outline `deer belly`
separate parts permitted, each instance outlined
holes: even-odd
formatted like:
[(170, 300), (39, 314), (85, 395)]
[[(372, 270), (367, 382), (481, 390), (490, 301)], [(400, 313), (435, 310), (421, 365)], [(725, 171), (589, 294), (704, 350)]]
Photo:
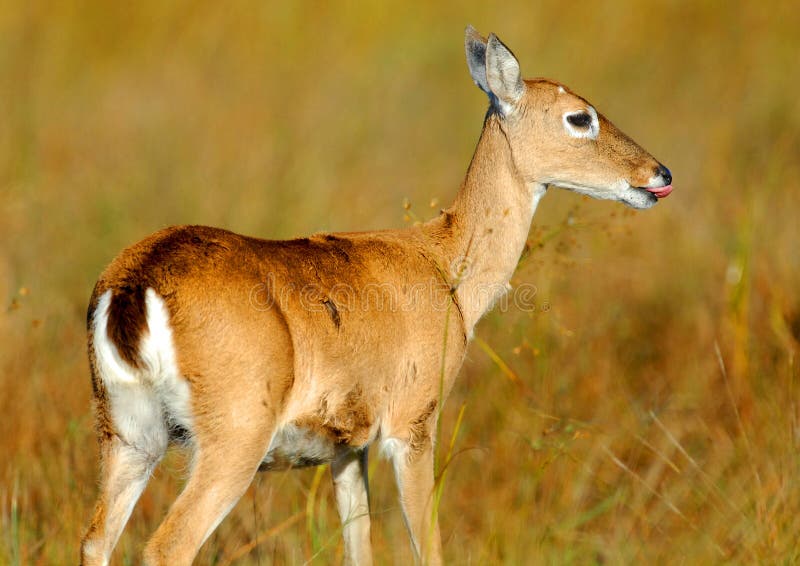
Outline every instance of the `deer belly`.
[(287, 424), (279, 429), (274, 435), (266, 454), (259, 467), (259, 471), (276, 470), (282, 470), (320, 465), (330, 462), (335, 456), (335, 444), (332, 439), (324, 435), (316, 434), (311, 430), (291, 424)]

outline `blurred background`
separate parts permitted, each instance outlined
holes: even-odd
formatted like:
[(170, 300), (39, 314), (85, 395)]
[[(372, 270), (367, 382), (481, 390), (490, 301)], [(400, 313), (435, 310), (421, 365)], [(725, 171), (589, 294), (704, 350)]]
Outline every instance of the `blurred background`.
[[(286, 238), (315, 232), (396, 227), (433, 216), (455, 196), (479, 136), (487, 100), (472, 84), (463, 57), (463, 30), (468, 22), (485, 34), (494, 30), (515, 52), (526, 75), (556, 78), (580, 93), (673, 171), (675, 192), (654, 209), (640, 213), (553, 189), (537, 211), (526, 254), (513, 282), (536, 285), (536, 312), (492, 312), (479, 325), (467, 361), (444, 413), (439, 457), (451, 456), (443, 486), (441, 520), (445, 559), (451, 564), (796, 563), (800, 560), (800, 448), (798, 350), (800, 331), (799, 181), (800, 177), (800, 18), (795, 2), (635, 2), (432, 2), (140, 2), (0, 1), (0, 564), (72, 564), (96, 494), (97, 468), (85, 343), (85, 307), (97, 275), (122, 248), (169, 224), (202, 223), (268, 238)], [(325, 564), (341, 562), (342, 546), (329, 477), (324, 468), (260, 476), (202, 550), (198, 564)], [(146, 490), (117, 548), (112, 564), (133, 564), (185, 480), (186, 460), (171, 452)], [(408, 564), (411, 557), (389, 465), (372, 454), (373, 545), (377, 564)]]

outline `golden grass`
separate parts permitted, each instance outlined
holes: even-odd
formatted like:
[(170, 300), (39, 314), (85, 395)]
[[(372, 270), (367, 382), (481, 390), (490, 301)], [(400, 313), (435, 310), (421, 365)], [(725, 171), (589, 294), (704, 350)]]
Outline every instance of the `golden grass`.
[[(97, 475), (84, 340), (85, 305), (97, 273), (122, 247), (167, 224), (204, 223), (266, 237), (403, 225), (403, 197), (419, 217), (431, 216), (430, 199), (451, 200), (477, 140), (486, 103), (469, 79), (462, 53), (462, 29), (469, 22), (485, 33), (494, 29), (515, 50), (527, 75), (556, 77), (583, 94), (674, 171), (676, 192), (650, 212), (639, 213), (554, 190), (542, 203), (531, 234), (531, 249), (515, 279), (537, 285), (537, 313), (492, 313), (480, 325), (468, 361), (443, 413), (440, 458), (446, 460), (460, 408), (467, 406), (447, 469), (440, 509), (445, 556), (453, 564), (721, 563), (797, 563), (800, 559), (800, 446), (798, 352), (800, 325), (798, 226), (800, 132), (798, 12), (792, 2), (639, 2), (567, 3), (554, 1), (490, 3), (242, 3), (57, 1), (0, 3), (0, 564), (73, 564), (93, 500)], [(330, 482), (310, 470), (261, 476), (202, 551), (198, 564), (336, 563), (342, 552)], [(147, 488), (116, 551), (113, 564), (136, 564), (142, 545), (180, 489), (185, 461), (172, 453)], [(373, 457), (373, 543), (378, 564), (407, 564), (410, 554), (388, 467)]]

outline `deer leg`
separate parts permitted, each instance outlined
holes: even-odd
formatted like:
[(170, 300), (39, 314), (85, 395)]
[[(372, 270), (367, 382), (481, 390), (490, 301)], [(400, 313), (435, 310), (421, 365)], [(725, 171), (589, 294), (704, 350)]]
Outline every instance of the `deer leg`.
[(100, 451), (101, 469), (101, 489), (95, 508), (91, 524), (81, 544), (81, 564), (87, 566), (106, 565), (139, 497), (147, 484), (153, 469), (160, 459), (161, 455), (150, 455), (141, 449), (126, 443), (117, 434), (102, 438)]
[[(138, 383), (119, 383), (108, 368), (103, 368), (111, 387), (102, 385), (102, 402), (98, 404), (98, 424), (100, 444), (100, 490), (90, 526), (81, 544), (81, 565), (91, 566), (108, 564), (112, 552), (129, 518), (155, 467), (163, 456), (167, 446), (167, 435), (160, 404), (150, 389)], [(97, 371), (93, 366), (93, 374), (100, 383)]]
[(144, 563), (151, 566), (162, 565), (178, 566), (191, 564), (201, 546), (243, 495), (251, 482), (267, 449), (271, 433), (271, 426), (264, 426), (263, 414), (254, 413), (253, 424), (261, 421), (262, 425), (232, 427), (216, 415), (213, 435), (197, 436), (193, 468), (186, 486), (147, 545), (144, 554)]
[(331, 465), (337, 509), (342, 522), (345, 551), (345, 564), (349, 566), (370, 566), (372, 562), (370, 535), (369, 499), (368, 476), (368, 449), (364, 447), (363, 451), (342, 450), (333, 461)]
[(433, 498), (434, 480), (432, 440), (429, 435), (412, 446), (398, 441), (390, 451), (405, 522), (410, 536), (417, 563), (429, 565), (441, 565), (441, 544), (438, 525), (433, 516)]

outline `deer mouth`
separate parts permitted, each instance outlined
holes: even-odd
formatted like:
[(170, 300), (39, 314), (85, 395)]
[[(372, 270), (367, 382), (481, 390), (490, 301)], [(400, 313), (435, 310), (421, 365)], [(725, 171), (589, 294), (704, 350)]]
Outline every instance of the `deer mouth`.
[(654, 195), (659, 199), (665, 198), (671, 193), (673, 189), (671, 184), (660, 187), (638, 187)]

